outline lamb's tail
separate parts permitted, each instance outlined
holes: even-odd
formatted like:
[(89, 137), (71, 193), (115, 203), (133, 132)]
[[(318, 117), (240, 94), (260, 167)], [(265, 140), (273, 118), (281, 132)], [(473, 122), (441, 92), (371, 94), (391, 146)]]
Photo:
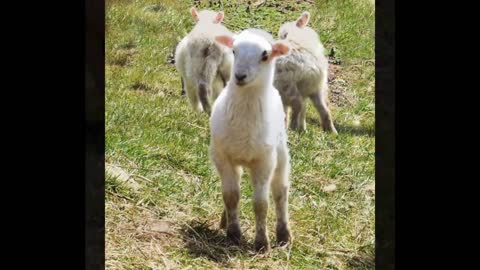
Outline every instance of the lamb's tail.
[(191, 65), (192, 70), (191, 74), (197, 81), (199, 98), (205, 111), (209, 114), (210, 108), (209, 100), (212, 94), (212, 84), (217, 72), (218, 66), (220, 65), (222, 58), (222, 52), (219, 46), (213, 42), (208, 40), (198, 40), (191, 43), (190, 46), (190, 56), (192, 60)]

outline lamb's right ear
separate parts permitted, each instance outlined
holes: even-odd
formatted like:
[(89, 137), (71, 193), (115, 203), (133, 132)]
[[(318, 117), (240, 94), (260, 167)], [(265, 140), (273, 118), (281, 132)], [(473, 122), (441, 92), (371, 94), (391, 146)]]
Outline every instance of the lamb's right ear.
[(195, 7), (192, 7), (190, 10), (192, 16), (195, 21), (198, 21), (199, 20), (197, 11)]
[(222, 35), (220, 36), (216, 36), (215, 39), (217, 42), (230, 48), (234, 47), (233, 46), (234, 38), (230, 36), (226, 35)]
[(221, 22), (222, 22), (222, 21), (224, 18), (224, 13), (225, 12), (221, 11), (219, 12), (218, 12), (213, 22), (213, 23), (217, 24)]
[(297, 19), (296, 24), (297, 27), (301, 28), (305, 27), (308, 23), (309, 22), (310, 14), (308, 11), (304, 11), (301, 16)]

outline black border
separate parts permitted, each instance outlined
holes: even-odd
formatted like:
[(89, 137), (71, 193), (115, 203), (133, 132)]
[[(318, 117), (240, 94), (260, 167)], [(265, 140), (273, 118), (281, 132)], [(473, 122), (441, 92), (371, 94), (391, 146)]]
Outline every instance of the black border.
[(376, 68), (376, 91), (375, 95), (376, 105), (376, 134), (375, 138), (376, 142), (376, 166), (375, 168), (376, 192), (376, 269), (395, 269), (395, 202), (396, 198), (395, 193), (395, 101), (395, 41), (396, 32), (395, 29), (395, 0), (388, 1), (376, 0), (376, 34), (375, 38)]
[[(104, 191), (104, 156), (105, 144), (104, 137), (105, 127), (104, 116), (105, 66), (104, 57), (105, 1), (93, 0), (86, 0), (86, 13), (85, 96), (86, 121), (85, 140), (86, 145), (85, 168), (85, 255), (86, 269), (105, 269), (105, 259), (104, 250), (105, 246), (104, 211), (105, 198)], [(395, 0), (388, 1), (376, 0), (376, 7), (376, 123), (376, 248), (376, 269), (395, 269), (395, 260), (395, 122), (395, 36)]]
[(104, 102), (105, 74), (104, 47), (105, 35), (104, 31), (105, 27), (105, 2), (102, 0), (86, 0), (85, 5), (86, 30), (85, 37), (86, 50), (85, 53), (85, 100), (86, 120), (85, 141), (86, 145), (85, 168), (85, 252), (86, 256), (85, 261), (86, 269), (105, 269), (105, 235), (104, 220), (105, 212), (104, 207), (105, 203), (104, 182), (105, 123), (104, 116), (105, 107)]

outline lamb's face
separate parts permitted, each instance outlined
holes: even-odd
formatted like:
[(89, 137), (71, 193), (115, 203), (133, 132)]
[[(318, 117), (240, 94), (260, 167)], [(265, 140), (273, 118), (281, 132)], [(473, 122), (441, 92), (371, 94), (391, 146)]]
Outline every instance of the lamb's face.
[(271, 62), (269, 56), (271, 55), (272, 47), (266, 40), (256, 35), (239, 35), (235, 41), (234, 41), (232, 50), (234, 55), (233, 74), (233, 78), (236, 84), (240, 86), (247, 85), (255, 82), (259, 78), (265, 78), (265, 73), (269, 71)]
[(232, 37), (224, 36), (217, 37), (218, 42), (231, 48), (234, 54), (233, 73), (232, 79), (239, 87), (261, 84), (264, 79), (271, 76), (273, 65), (272, 61), (275, 57), (288, 54), (289, 50), (288, 46), (282, 43), (275, 43), (272, 45), (263, 37), (248, 31), (244, 31), (233, 38)]

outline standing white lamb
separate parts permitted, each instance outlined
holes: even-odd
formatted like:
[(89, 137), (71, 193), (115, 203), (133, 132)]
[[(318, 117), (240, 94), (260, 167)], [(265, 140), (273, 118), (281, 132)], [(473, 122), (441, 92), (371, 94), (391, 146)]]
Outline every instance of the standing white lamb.
[(221, 23), (224, 17), (224, 13), (207, 10), (203, 10), (199, 12), (192, 6), (191, 14), (196, 22), (195, 26), (189, 34), (183, 38), (176, 48), (175, 53), (175, 64), (177, 69), (181, 75), (182, 85), (186, 92), (189, 100), (194, 109), (199, 112), (204, 111), (210, 114), (210, 100), (215, 100), (219, 93), (225, 86), (230, 77), (231, 65), (233, 61), (233, 56), (230, 50), (216, 43), (214, 37), (218, 35), (228, 35), (232, 33), (225, 27)]
[(276, 207), (276, 233), (277, 241), (281, 246), (292, 240), (288, 218), (288, 203), (290, 160), (287, 144), (287, 136), (284, 119), (285, 115), (280, 95), (273, 85), (276, 58), (289, 54), (289, 47), (283, 43), (279, 42), (272, 44), (260, 35), (250, 30), (246, 30), (235, 36), (219, 36), (215, 39), (220, 43), (232, 48), (235, 56), (232, 71), (232, 78), (213, 104), (211, 119), (211, 133), (210, 156), (222, 180), (222, 190), (225, 207), (220, 226), (226, 230), (227, 238), (237, 244), (241, 238), (241, 233), (238, 215), (238, 207), (240, 195), (240, 179), (243, 171), (242, 166), (250, 169), (254, 191), (253, 203), (255, 215), (256, 231), (254, 246), (257, 251), (266, 251), (270, 249), (266, 226), (269, 191), (271, 187)]
[(304, 12), (296, 21), (284, 23), (279, 30), (279, 38), (286, 41), (291, 48), (291, 52), (289, 56), (279, 59), (276, 64), (276, 72), (274, 85), (279, 90), (286, 110), (287, 106), (292, 108), (290, 127), (293, 129), (302, 130), (306, 130), (306, 98), (310, 98), (320, 116), (323, 130), (337, 134), (332, 118), (331, 113), (327, 105), (328, 87), (328, 61), (324, 54), (324, 48), (320, 41), (317, 33), (311, 28), (306, 26), (309, 20), (310, 16), (309, 12)]

